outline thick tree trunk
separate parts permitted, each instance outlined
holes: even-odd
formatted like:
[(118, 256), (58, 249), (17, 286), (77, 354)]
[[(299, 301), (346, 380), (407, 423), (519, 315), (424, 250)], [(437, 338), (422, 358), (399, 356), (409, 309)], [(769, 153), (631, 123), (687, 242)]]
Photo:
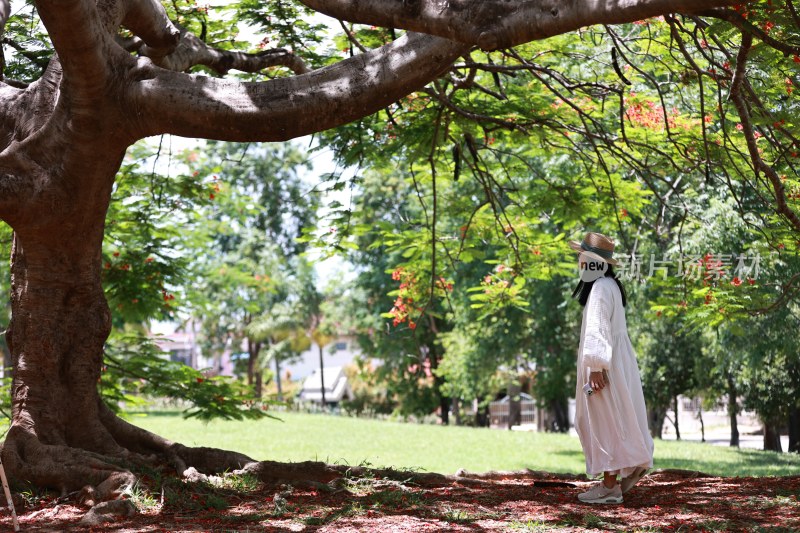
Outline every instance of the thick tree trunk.
[(436, 386), (439, 399), (440, 410), (441, 414), (440, 416), (442, 425), (449, 425), (449, 417), (451, 404), (451, 400), (448, 396), (444, 395), (441, 391), (441, 386), (444, 382), (444, 379), (436, 377), (434, 378), (437, 382)]
[(507, 423), (507, 429), (511, 430), (513, 426), (521, 424), (521, 401), (520, 397), (521, 389), (520, 382), (516, 379), (511, 380), (508, 386), (509, 407), (509, 411)]
[(663, 426), (666, 415), (665, 409), (651, 408), (648, 411), (648, 417), (650, 433), (653, 438), (662, 439), (663, 437)]
[(263, 395), (263, 371), (259, 370), (255, 372), (254, 394), (257, 398), (261, 398)]
[(763, 442), (765, 451), (769, 451), (782, 452), (782, 445), (780, 437), (780, 425), (772, 421), (768, 422), (764, 421), (764, 434)]
[[(118, 454), (122, 450), (99, 419), (100, 401), (97, 386), (102, 366), (103, 347), (111, 327), (110, 312), (101, 286), (100, 256), (103, 228), (102, 219), (95, 227), (67, 228), (58, 234), (54, 228), (15, 232), (12, 254), (12, 318), (7, 337), (14, 365), (12, 392), (12, 422), (3, 451), (3, 462), (15, 477), (29, 480), (41, 486), (58, 486), (69, 490), (93, 481), (102, 482), (108, 472), (72, 463), (66, 447), (104, 454)], [(52, 468), (51, 464), (66, 463), (62, 468)], [(86, 479), (87, 471), (96, 471)]]
[(552, 414), (552, 426), (550, 429), (555, 432), (567, 433), (569, 429), (568, 408), (567, 402), (562, 399), (553, 399), (550, 403), (550, 410)]
[(88, 504), (118, 496), (135, 482), (135, 476), (121, 464), (171, 464), (180, 474), (187, 470), (187, 463), (209, 472), (241, 468), (253, 461), (238, 453), (183, 447), (130, 425), (113, 414), (101, 401), (97, 387), (102, 367), (104, 345), (111, 328), (111, 315), (102, 289), (100, 255), (103, 227), (102, 218), (93, 228), (76, 228), (64, 223), (61, 234), (52, 227), (37, 231), (19, 231), (15, 233), (12, 254), (12, 319), (6, 336), (15, 367), (12, 388), (12, 420), (2, 451), (2, 461), (9, 477), (39, 486), (56, 488), (65, 493), (83, 489), (81, 499)]
[(734, 376), (729, 370), (726, 377), (728, 388), (728, 412), (730, 423), (731, 432), (730, 439), (730, 447), (739, 447), (739, 435), (737, 419), (738, 411), (738, 405), (737, 391)]
[(258, 359), (261, 347), (261, 343), (253, 340), (248, 337), (247, 342), (248, 357), (247, 366), (247, 377), (248, 385), (253, 386), (255, 385), (255, 381), (257, 369)]
[(787, 452), (800, 453), (800, 406), (795, 405), (790, 411), (788, 422), (788, 433), (789, 439)]

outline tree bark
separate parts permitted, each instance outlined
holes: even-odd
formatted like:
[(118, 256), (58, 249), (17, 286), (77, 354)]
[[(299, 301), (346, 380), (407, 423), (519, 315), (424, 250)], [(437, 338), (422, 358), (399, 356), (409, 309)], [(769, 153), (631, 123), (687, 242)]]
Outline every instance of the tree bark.
[(509, 382), (508, 388), (509, 406), (509, 411), (507, 423), (507, 429), (511, 430), (513, 426), (520, 424), (521, 420), (521, 397), (520, 399), (521, 387), (517, 377)]
[(763, 425), (763, 429), (764, 433), (763, 438), (763, 449), (766, 451), (782, 452), (782, 445), (780, 437), (780, 425), (775, 423), (772, 421), (767, 422), (765, 421)]
[(790, 409), (788, 421), (788, 435), (789, 439), (787, 452), (796, 453), (800, 453), (800, 406), (796, 405)]
[(676, 435), (676, 440), (680, 441), (681, 439), (680, 431), (679, 426), (679, 403), (678, 396), (673, 396), (673, 405), (674, 417), (673, 424), (675, 429)]
[(261, 398), (263, 395), (263, 370), (259, 370), (255, 372), (255, 376), (254, 393), (257, 398)]
[(535, 1), (487, 0), (420, 0), (400, 2), (396, 0), (301, 0), (305, 5), (332, 17), (358, 23), (398, 28), (430, 34), (491, 50), (510, 47), (564, 33), (595, 24), (616, 24), (636, 21), (672, 12), (691, 13), (735, 4), (737, 0), (635, 0), (616, 2), (541, 0)]
[(282, 383), (280, 361), (280, 357), (276, 354), (274, 358), (275, 368), (275, 376), (277, 391), (277, 401), (283, 401)]
[(553, 418), (553, 423), (550, 429), (556, 432), (565, 433), (569, 431), (568, 407), (565, 401), (558, 399), (553, 399), (550, 403), (550, 408)]
[(701, 442), (706, 442), (705, 435), (705, 430), (704, 423), (702, 406), (701, 405), (698, 409), (698, 419), (700, 423), (701, 433)]
[(731, 432), (730, 439), (730, 447), (740, 447), (739, 435), (737, 419), (738, 411), (738, 405), (737, 390), (734, 377), (730, 369), (727, 373), (726, 377), (728, 389), (728, 412), (730, 423)]
[(649, 429), (653, 438), (662, 439), (663, 437), (663, 427), (666, 416), (666, 413), (663, 409), (651, 408), (648, 411)]
[(319, 362), (320, 373), (321, 393), (321, 406), (324, 411), (327, 405), (325, 391), (324, 371), (323, 348), (321, 344), (318, 344)]
[(249, 336), (246, 340), (248, 353), (247, 370), (247, 379), (248, 385), (253, 386), (255, 385), (255, 380), (257, 369), (258, 358), (261, 348), (261, 343), (253, 340)]

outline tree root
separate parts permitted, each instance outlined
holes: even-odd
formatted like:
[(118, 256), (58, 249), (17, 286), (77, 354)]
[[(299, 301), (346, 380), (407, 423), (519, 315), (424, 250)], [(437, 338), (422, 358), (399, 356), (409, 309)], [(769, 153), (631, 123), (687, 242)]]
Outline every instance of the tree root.
[(2, 459), (12, 479), (59, 490), (63, 494), (77, 492), (79, 502), (90, 507), (104, 501), (119, 499), (137, 483), (137, 470), (173, 470), (179, 477), (188, 482), (212, 482), (209, 476), (226, 473), (250, 475), (269, 485), (290, 484), (296, 486), (310, 486), (333, 491), (347, 490), (349, 483), (366, 481), (400, 486), (435, 487), (453, 485), (485, 487), (508, 478), (528, 478), (542, 484), (553, 483), (552, 478), (584, 480), (586, 476), (557, 475), (538, 471), (471, 473), (461, 470), (455, 475), (332, 464), (311, 461), (291, 463), (271, 461), (256, 461), (241, 453), (205, 447), (188, 447), (165, 439), (122, 420), (105, 407), (101, 407), (99, 419), (115, 442), (117, 451), (102, 454), (63, 444), (54, 445), (40, 442), (36, 435), (19, 427), (12, 427), (2, 450)]
[(491, 471), (483, 473), (475, 473), (460, 469), (456, 474), (456, 476), (473, 479), (488, 480), (525, 479), (530, 479), (536, 481), (546, 481), (555, 479), (560, 480), (567, 479), (577, 481), (588, 481), (586, 474), (562, 474), (526, 469), (515, 471)]

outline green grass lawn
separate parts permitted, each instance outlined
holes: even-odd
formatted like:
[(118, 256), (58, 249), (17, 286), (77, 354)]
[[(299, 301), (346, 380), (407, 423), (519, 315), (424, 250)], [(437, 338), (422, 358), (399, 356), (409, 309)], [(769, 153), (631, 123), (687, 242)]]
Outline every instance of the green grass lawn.
[[(559, 473), (584, 473), (583, 456), (578, 439), (567, 435), (411, 424), (325, 415), (280, 413), (281, 421), (266, 419), (258, 421), (234, 422), (220, 421), (205, 423), (195, 420), (185, 420), (174, 412), (155, 412), (130, 416), (132, 423), (170, 439), (191, 446), (210, 446), (238, 451), (260, 460), (294, 461), (317, 460), (334, 463), (415, 469), (450, 474), (461, 468), (474, 471), (533, 469)], [(800, 455), (736, 449), (691, 442), (656, 441), (655, 468), (676, 468), (696, 470), (723, 476), (755, 476), (800, 475)]]

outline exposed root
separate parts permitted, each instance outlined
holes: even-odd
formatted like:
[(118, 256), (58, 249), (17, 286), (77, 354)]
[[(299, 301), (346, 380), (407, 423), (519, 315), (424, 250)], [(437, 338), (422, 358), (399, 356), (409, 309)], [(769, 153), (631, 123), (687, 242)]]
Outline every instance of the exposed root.
[[(296, 486), (308, 486), (331, 492), (346, 491), (354, 481), (394, 487), (438, 487), (456, 484), (473, 487), (488, 487), (503, 479), (522, 478), (534, 479), (533, 485), (553, 483), (554, 474), (527, 470), (520, 472), (492, 472), (484, 474), (474, 474), (461, 470), (455, 476), (404, 470), (367, 468), (360, 466), (336, 465), (313, 461), (290, 463), (271, 461), (256, 461), (241, 453), (205, 447), (189, 447), (176, 443), (137, 427), (121, 419), (102, 405), (99, 410), (99, 421), (113, 439), (117, 452), (101, 454), (66, 445), (42, 444), (34, 434), (13, 426), (2, 452), (3, 462), (14, 479), (60, 490), (63, 495), (78, 490), (80, 502), (88, 506), (119, 498), (133, 487), (137, 480), (137, 467), (146, 470), (172, 470), (184, 481), (214, 483), (213, 475), (225, 473), (248, 474), (271, 486), (286, 483)], [(585, 476), (558, 475), (558, 479), (585, 479)]]
[(434, 473), (423, 473), (404, 470), (386, 469), (377, 469), (354, 466), (340, 465), (331, 465), (326, 463), (309, 461), (294, 463), (284, 463), (272, 461), (261, 461), (251, 463), (234, 473), (245, 473), (253, 475), (263, 482), (276, 484), (287, 482), (291, 483), (312, 481), (319, 483), (327, 483), (342, 478), (378, 478), (403, 482), (425, 487), (447, 485), (455, 483), (463, 485), (484, 486), (491, 483), (478, 479), (472, 479), (456, 476), (451, 476)]
[(125, 469), (103, 460), (101, 456), (91, 452), (63, 445), (52, 445), (42, 444), (34, 436), (12, 429), (3, 445), (2, 459), (10, 477), (30, 482), (37, 486), (55, 488), (63, 494), (81, 489), (81, 499), (88, 505), (93, 505), (95, 502), (117, 498), (135, 482), (135, 476)]
[(561, 474), (525, 469), (517, 471), (492, 471), (481, 473), (474, 473), (461, 469), (456, 472), (456, 476), (464, 478), (486, 480), (526, 479), (537, 480), (552, 480), (556, 479), (561, 480), (568, 479), (578, 481), (588, 481), (586, 474)]
[(688, 478), (704, 478), (719, 477), (710, 474), (699, 471), (694, 470), (678, 469), (658, 469), (650, 472), (650, 476), (658, 474), (666, 474), (670, 475), (683, 477)]

